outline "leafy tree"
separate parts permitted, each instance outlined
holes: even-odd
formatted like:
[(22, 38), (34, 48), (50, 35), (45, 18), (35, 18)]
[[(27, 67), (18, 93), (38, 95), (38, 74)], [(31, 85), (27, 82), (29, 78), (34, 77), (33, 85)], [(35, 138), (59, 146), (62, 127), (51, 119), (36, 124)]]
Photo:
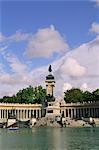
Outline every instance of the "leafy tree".
[(84, 103), (85, 102), (90, 102), (94, 100), (93, 98), (93, 94), (91, 92), (87, 91), (86, 90), (83, 94)]
[(70, 102), (74, 103), (79, 102), (83, 102), (83, 93), (80, 89), (74, 88), (72, 89), (71, 89), (65, 92), (64, 99), (66, 102), (67, 103), (72, 103)]
[(37, 103), (41, 104), (45, 102), (44, 101), (46, 96), (46, 90), (41, 87), (43, 86), (39, 86), (34, 88), (31, 86), (28, 87), (24, 89), (20, 90), (19, 90), (17, 94), (12, 96), (13, 97), (5, 96), (1, 99), (0, 98), (0, 102), (11, 103), (28, 103), (26, 104), (30, 103), (34, 103), (33, 104)]
[(94, 99), (94, 101), (99, 101), (99, 89), (96, 89), (96, 90), (92, 92)]
[(80, 103), (85, 102), (94, 102), (99, 101), (99, 89), (96, 90), (91, 93), (92, 92), (86, 91), (84, 92), (79, 89), (73, 89), (69, 90), (64, 93), (65, 95), (64, 96), (64, 100), (68, 103), (70, 103), (73, 102), (71, 103), (82, 102)]

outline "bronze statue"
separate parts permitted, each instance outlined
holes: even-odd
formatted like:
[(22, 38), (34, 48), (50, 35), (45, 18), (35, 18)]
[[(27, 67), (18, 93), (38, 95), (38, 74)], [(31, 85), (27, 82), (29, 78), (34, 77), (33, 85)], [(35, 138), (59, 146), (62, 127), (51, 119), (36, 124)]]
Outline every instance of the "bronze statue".
[(52, 69), (50, 64), (48, 71), (51, 72), (52, 72)]

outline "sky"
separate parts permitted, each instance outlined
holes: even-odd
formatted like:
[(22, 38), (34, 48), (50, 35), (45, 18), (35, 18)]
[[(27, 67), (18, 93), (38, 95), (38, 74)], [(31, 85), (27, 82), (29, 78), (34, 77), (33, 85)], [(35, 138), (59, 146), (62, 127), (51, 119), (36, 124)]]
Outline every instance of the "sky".
[(22, 89), (30, 85), (35, 86), (41, 85), (45, 87), (45, 78), (48, 73), (48, 67), (51, 63), (54, 76), (56, 81), (55, 94), (57, 96), (63, 96), (64, 91), (73, 88), (71, 87), (80, 88), (83, 90), (87, 90), (92, 91), (99, 88), (99, 0), (72, 0), (68, 1), (66, 0), (62, 1), (58, 0), (49, 0), (44, 1), (40, 0), (39, 1), (29, 0), (13, 1), (15, 0), (1, 0), (0, 3), (0, 67), (0, 97), (6, 96), (10, 96), (17, 93), (19, 89)]

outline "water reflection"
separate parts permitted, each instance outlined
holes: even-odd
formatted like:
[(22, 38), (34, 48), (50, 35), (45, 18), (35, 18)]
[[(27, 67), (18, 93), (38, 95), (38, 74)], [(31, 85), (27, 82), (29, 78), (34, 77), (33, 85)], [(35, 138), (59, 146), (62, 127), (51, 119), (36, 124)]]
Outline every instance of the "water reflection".
[(54, 128), (34, 128), (32, 129), (21, 129), (18, 131), (10, 131), (6, 129), (0, 129), (0, 150), (39, 150), (90, 150), (99, 150), (99, 128), (95, 128), (93, 131), (93, 128)]

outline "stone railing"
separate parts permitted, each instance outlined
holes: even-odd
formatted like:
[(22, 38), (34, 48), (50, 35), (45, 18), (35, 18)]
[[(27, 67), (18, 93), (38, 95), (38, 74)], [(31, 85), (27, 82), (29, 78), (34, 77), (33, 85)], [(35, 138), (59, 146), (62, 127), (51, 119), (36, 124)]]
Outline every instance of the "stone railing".
[(26, 107), (34, 107), (32, 106), (36, 107), (34, 106), (38, 107), (42, 107), (42, 105), (40, 104), (35, 103), (37, 104), (30, 104), (32, 103), (27, 104), (23, 103), (19, 104), (21, 103), (0, 103), (0, 106), (12, 106), (10, 107), (15, 106), (16, 107), (20, 106), (23, 107), (21, 106)]
[(62, 102), (60, 106), (62, 107), (67, 106), (82, 106), (95, 105), (99, 105), (99, 101), (97, 102), (87, 102), (89, 103), (85, 102), (81, 103), (80, 102), (74, 103), (63, 103), (62, 105)]

